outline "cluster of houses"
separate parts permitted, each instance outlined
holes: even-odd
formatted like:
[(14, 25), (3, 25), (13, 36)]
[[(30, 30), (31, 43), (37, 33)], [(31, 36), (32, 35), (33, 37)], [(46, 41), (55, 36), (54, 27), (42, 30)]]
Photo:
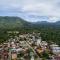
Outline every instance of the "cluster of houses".
[[(58, 45), (54, 43), (49, 44), (48, 42), (44, 41), (43, 42), (41, 36), (40, 38), (40, 33), (30, 33), (32, 34), (29, 33), (27, 34), (19, 34), (19, 36), (14, 36), (14, 38), (12, 38), (12, 37), (8, 39), (9, 40), (1, 44), (0, 45), (0, 60), (42, 60), (43, 58), (43, 53), (47, 53), (49, 57), (49, 59), (47, 58), (47, 60), (51, 59), (49, 60), (60, 60), (60, 49), (59, 45)], [(42, 56), (42, 57), (41, 58), (41, 56)]]

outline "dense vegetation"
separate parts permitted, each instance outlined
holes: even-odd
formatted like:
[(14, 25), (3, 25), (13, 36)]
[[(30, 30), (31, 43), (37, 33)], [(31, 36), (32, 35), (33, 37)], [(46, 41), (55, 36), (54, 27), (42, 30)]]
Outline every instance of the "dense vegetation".
[(9, 29), (18, 27), (16, 28), (19, 28), (29, 26), (30, 23), (25, 21), (25, 20), (22, 19), (18, 17), (10, 17), (6, 16), (4, 17), (0, 17), (0, 28)]
[[(27, 22), (22, 19), (18, 17), (0, 17), (0, 43), (1, 43), (5, 41), (9, 38), (9, 36), (7, 32), (8, 31), (19, 31), (20, 33), (29, 32), (30, 33), (34, 31), (35, 32), (41, 32), (42, 41), (43, 40), (47, 40), (45, 41), (51, 42), (51, 41), (55, 42), (60, 45), (60, 23), (59, 22), (55, 23), (38, 23), (40, 24), (36, 23), (31, 23)], [(59, 24), (58, 25), (58, 23), (59, 23)]]

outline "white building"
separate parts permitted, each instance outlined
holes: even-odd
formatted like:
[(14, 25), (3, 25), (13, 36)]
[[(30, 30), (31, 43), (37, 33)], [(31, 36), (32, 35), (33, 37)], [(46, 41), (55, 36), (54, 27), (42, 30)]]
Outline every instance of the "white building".
[(31, 60), (34, 60), (34, 56), (33, 57), (32, 55)]
[(42, 41), (41, 44), (43, 46), (47, 46), (49, 44), (45, 41)]
[(33, 37), (32, 40), (35, 41), (36, 41), (35, 36), (31, 36)]
[(32, 52), (30, 52), (31, 60), (34, 60), (34, 53)]
[(51, 48), (53, 53), (55, 54), (59, 54), (60, 52), (60, 47), (58, 45), (54, 44), (50, 45)]
[(41, 45), (41, 39), (37, 39), (37, 46)]

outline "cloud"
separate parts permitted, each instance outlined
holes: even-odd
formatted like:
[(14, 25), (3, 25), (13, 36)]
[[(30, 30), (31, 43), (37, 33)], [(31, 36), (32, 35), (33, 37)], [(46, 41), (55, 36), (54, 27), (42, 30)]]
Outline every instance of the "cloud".
[(60, 0), (0, 0), (0, 12), (1, 14), (0, 15), (12, 15), (10, 16), (14, 15), (12, 16), (18, 16), (23, 18), (27, 20), (28, 21), (47, 21), (54, 22), (59, 20), (60, 18)]

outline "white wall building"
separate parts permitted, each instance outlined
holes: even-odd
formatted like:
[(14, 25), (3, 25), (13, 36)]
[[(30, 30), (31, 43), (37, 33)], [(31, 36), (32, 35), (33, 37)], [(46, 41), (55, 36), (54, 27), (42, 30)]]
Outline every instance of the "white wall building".
[(41, 45), (41, 39), (37, 39), (37, 46)]
[(60, 47), (58, 45), (54, 44), (50, 45), (51, 48), (53, 53), (55, 54), (59, 54), (60, 52)]
[(33, 37), (32, 40), (35, 41), (36, 41), (35, 36), (31, 36)]

